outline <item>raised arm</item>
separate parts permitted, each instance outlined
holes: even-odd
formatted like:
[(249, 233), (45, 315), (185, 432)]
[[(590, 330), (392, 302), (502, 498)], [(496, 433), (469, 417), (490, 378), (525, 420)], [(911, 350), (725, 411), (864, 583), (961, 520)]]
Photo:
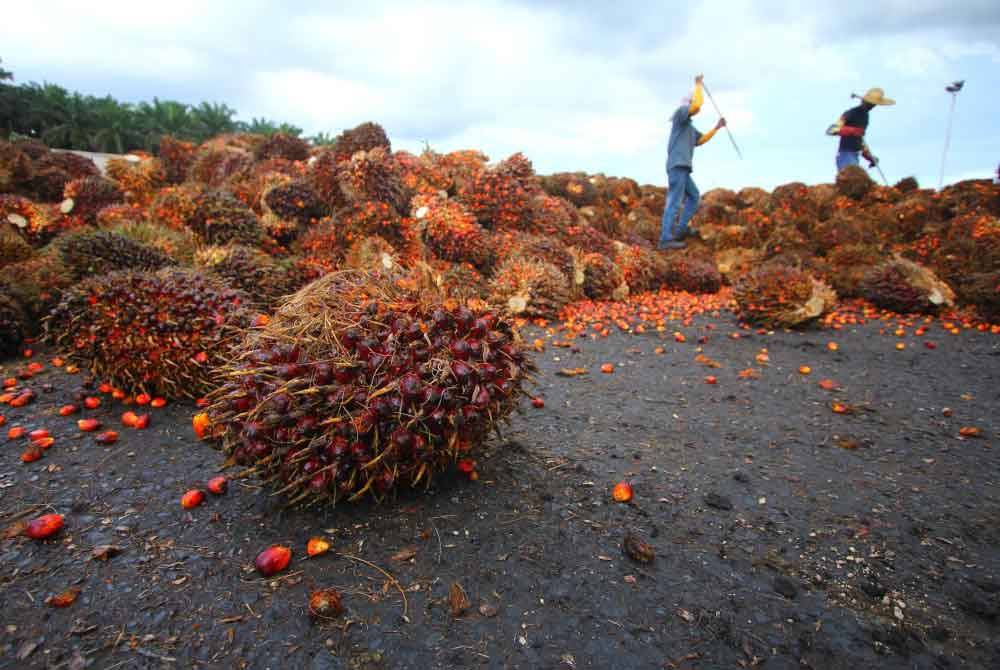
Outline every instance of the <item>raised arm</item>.
[(691, 98), (691, 102), (689, 106), (689, 116), (694, 116), (699, 112), (704, 100), (702, 83), (703, 75), (699, 74), (695, 79), (695, 86)]
[(864, 135), (864, 128), (849, 126), (845, 125), (845, 120), (843, 116), (840, 116), (837, 122), (828, 127), (826, 134), (832, 136), (850, 137), (848, 136), (861, 137)]
[(726, 121), (725, 118), (720, 118), (716, 125), (711, 130), (706, 133), (702, 134), (696, 143), (696, 146), (701, 146), (711, 140), (718, 130), (726, 125)]

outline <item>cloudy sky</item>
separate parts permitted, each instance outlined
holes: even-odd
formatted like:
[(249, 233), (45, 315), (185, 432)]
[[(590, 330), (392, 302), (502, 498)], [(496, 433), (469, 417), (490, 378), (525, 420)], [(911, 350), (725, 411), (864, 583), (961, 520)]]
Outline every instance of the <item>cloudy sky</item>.
[[(89, 3), (36, 0), (7, 5), (0, 29), (0, 56), (19, 82), (48, 81), (87, 93), (137, 101), (156, 96), (194, 103), (204, 100), (229, 103), (245, 119), (261, 115), (301, 126), (309, 133), (340, 130), (370, 119), (382, 123), (396, 147), (418, 152), (427, 143), (439, 151), (476, 147), (495, 160), (522, 150), (541, 172), (581, 170), (633, 177), (643, 183), (661, 183), (670, 115), (702, 71), (744, 154), (741, 162), (724, 134), (697, 150), (694, 175), (701, 187), (772, 186), (790, 181), (820, 182), (832, 180), (836, 142), (823, 132), (852, 102), (848, 95), (879, 85), (899, 103), (873, 111), (868, 140), (890, 181), (914, 174), (926, 187), (937, 184), (950, 100), (943, 86), (955, 79), (969, 80), (957, 103), (945, 180), (990, 176), (1000, 162), (1000, 5), (996, 0), (841, 0), (836, 3), (727, 0), (691, 3), (567, 0), (509, 2), (285, 2), (177, 0), (161, 3), (98, 1)], [(706, 131), (718, 117), (708, 103), (695, 124)]]

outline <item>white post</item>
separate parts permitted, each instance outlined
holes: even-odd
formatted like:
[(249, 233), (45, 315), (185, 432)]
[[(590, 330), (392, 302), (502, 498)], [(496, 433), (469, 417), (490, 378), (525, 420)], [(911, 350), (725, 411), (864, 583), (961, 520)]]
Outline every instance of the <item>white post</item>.
[(943, 186), (943, 180), (945, 168), (945, 162), (950, 143), (950, 138), (952, 127), (952, 123), (955, 106), (957, 98), (957, 91), (951, 93), (952, 98), (948, 120), (945, 142), (941, 162), (938, 191), (940, 191)]

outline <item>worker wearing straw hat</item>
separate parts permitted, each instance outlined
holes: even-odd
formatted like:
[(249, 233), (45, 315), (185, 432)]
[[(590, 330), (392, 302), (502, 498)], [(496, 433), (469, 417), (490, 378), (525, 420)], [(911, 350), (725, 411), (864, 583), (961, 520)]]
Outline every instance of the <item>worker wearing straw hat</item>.
[(861, 97), (862, 103), (848, 110), (839, 118), (837, 122), (828, 128), (827, 134), (841, 137), (836, 160), (837, 172), (850, 165), (858, 165), (860, 156), (864, 157), (869, 163), (869, 167), (875, 167), (878, 163), (878, 159), (872, 155), (864, 141), (864, 137), (869, 121), (869, 113), (874, 107), (894, 105), (895, 101), (885, 96), (883, 89), (879, 88), (871, 88)]
[[(691, 176), (694, 147), (707, 143), (718, 130), (726, 125), (725, 118), (720, 118), (714, 128), (703, 134), (694, 128), (690, 118), (699, 112), (703, 102), (703, 75), (695, 77), (695, 86), (691, 95), (684, 97), (673, 115), (671, 132), (669, 137), (667, 163), (668, 187), (658, 249), (679, 249), (687, 246), (682, 239), (689, 234), (688, 223), (695, 212), (699, 202), (700, 194)], [(683, 200), (683, 208), (677, 217)]]

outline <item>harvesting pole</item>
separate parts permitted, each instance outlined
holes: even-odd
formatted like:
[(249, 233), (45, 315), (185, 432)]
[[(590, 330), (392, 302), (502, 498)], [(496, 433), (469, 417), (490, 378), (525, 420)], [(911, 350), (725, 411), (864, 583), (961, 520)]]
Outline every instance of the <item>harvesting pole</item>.
[[(725, 118), (715, 101), (703, 79), (702, 81), (702, 86), (706, 94), (719, 117)], [(732, 133), (727, 123), (725, 129), (738, 156), (741, 160), (743, 159), (741, 151), (736, 143)]]
[(946, 134), (944, 146), (941, 161), (938, 191), (943, 187), (943, 179), (944, 175), (946, 158), (950, 143), (954, 111), (957, 99), (957, 95), (962, 89), (964, 85), (964, 79), (950, 83), (945, 89), (952, 97), (948, 118)]

